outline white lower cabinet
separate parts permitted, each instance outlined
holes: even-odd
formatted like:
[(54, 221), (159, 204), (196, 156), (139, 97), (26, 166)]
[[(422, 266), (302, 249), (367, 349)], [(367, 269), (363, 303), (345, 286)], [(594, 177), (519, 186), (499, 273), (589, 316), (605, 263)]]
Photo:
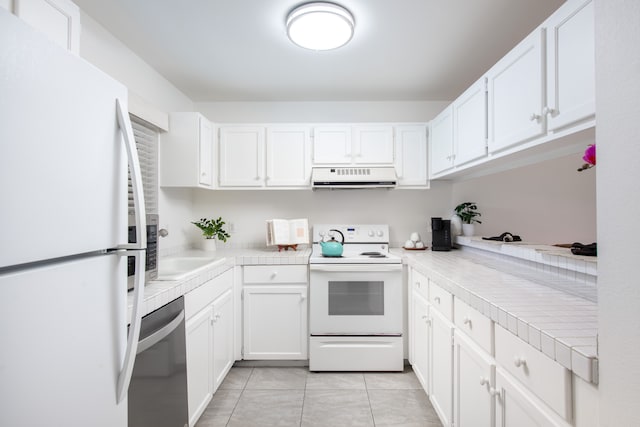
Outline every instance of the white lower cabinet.
[(188, 398), (189, 420), (189, 425), (193, 426), (201, 415), (211, 399), (213, 394), (213, 336), (211, 328), (213, 313), (210, 306), (186, 321), (186, 345), (187, 367)]
[(212, 323), (213, 327), (213, 391), (215, 392), (222, 383), (225, 377), (231, 368), (235, 360), (233, 348), (234, 341), (233, 302), (233, 290), (229, 289), (222, 295), (215, 300), (212, 305), (213, 311)]
[(411, 318), (412, 329), (410, 333), (410, 340), (412, 344), (412, 367), (416, 376), (427, 393), (429, 392), (429, 341), (431, 320), (429, 317), (429, 307), (427, 302), (418, 292), (414, 291), (412, 298), (412, 320)]
[(452, 425), (453, 403), (453, 336), (454, 326), (450, 321), (431, 306), (430, 310), (431, 328), (431, 345), (430, 354), (431, 364), (430, 375), (431, 379), (430, 394), (430, 400), (444, 427)]
[(306, 360), (308, 353), (307, 303), (308, 287), (308, 265), (287, 266), (281, 265), (272, 265), (268, 266), (244, 266), (243, 309), (243, 359), (250, 360)]
[(454, 335), (454, 422), (456, 427), (493, 427), (495, 423), (495, 402), (494, 397), (495, 391), (493, 387), (495, 383), (495, 360), (457, 329)]
[(229, 270), (209, 281), (185, 295), (187, 376), (189, 426), (194, 426), (229, 371), (235, 360), (233, 349), (234, 330), (233, 301), (233, 271)]
[(498, 394), (496, 397), (496, 426), (501, 427), (567, 427), (571, 424), (567, 423), (550, 410), (534, 395), (525, 388), (504, 370), (499, 367), (496, 370), (496, 384), (495, 389)]

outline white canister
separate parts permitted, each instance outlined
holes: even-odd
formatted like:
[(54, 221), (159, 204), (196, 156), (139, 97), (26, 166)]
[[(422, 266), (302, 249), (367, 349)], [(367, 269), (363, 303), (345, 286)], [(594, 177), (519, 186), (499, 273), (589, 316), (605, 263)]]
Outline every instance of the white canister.
[(452, 217), (451, 218), (450, 223), (451, 235), (454, 236), (458, 236), (462, 234), (462, 221), (460, 217), (456, 214), (454, 213)]

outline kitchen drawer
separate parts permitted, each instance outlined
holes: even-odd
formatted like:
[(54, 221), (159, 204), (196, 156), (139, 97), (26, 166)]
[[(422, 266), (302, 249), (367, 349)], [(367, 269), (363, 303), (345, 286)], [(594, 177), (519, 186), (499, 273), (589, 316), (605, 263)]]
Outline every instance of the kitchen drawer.
[(200, 286), (185, 294), (184, 298), (185, 312), (186, 319), (188, 319), (199, 312), (227, 290), (233, 287), (233, 269), (230, 269), (220, 275), (206, 282)]
[(567, 421), (571, 421), (572, 413), (571, 372), (533, 347), (502, 327), (495, 325), (495, 358), (498, 364), (504, 368), (557, 413)]
[(468, 336), (487, 352), (491, 355), (494, 355), (494, 328), (493, 321), (457, 298), (454, 298), (454, 322), (457, 328)]
[(429, 284), (429, 297), (428, 299), (431, 305), (435, 308), (445, 317), (449, 320), (453, 322), (453, 295), (449, 292), (440, 287), (437, 283), (430, 279)]
[(263, 266), (244, 266), (244, 284), (253, 283), (307, 283), (308, 279), (308, 269), (307, 265), (267, 265)]
[(422, 274), (414, 269), (412, 269), (411, 285), (411, 289), (413, 290), (425, 298), (425, 300), (428, 300), (428, 281), (427, 277)]

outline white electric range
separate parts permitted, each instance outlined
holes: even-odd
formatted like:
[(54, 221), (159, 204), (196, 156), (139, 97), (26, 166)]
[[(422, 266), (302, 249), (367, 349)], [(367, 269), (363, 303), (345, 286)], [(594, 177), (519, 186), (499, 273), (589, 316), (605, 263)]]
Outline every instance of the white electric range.
[[(402, 308), (402, 265), (401, 258), (389, 252), (389, 225), (333, 224), (320, 224), (313, 227), (313, 243), (310, 261), (310, 337), (309, 362), (311, 371), (401, 371), (403, 367)], [(324, 257), (319, 241), (328, 241), (332, 237), (341, 242), (341, 233), (344, 237), (343, 254), (339, 257)]]

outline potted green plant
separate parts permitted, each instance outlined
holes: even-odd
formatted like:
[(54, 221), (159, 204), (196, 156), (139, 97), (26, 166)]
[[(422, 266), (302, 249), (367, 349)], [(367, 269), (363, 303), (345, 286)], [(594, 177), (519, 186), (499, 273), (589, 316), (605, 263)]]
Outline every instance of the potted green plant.
[(455, 208), (455, 212), (460, 218), (462, 222), (462, 231), (464, 236), (473, 236), (474, 232), (474, 222), (483, 223), (479, 220), (475, 218), (481, 216), (481, 213), (477, 212), (477, 206), (475, 202), (465, 202), (460, 204)]
[(209, 251), (216, 251), (216, 239), (226, 242), (230, 235), (224, 230), (223, 226), (226, 224), (220, 216), (217, 219), (211, 218), (212, 219), (202, 218), (198, 221), (192, 223), (201, 230), (205, 239), (201, 243), (201, 249)]

